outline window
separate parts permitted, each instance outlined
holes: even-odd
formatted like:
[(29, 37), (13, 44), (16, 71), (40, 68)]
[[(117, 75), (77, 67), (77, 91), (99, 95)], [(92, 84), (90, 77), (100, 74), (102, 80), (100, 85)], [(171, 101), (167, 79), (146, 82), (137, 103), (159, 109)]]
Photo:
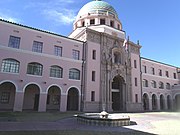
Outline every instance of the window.
[(110, 22), (110, 26), (113, 27), (114, 27), (114, 21), (111, 20)]
[(168, 83), (166, 83), (166, 89), (170, 90), (168, 89), (170, 89), (170, 84)]
[(79, 56), (80, 52), (77, 50), (73, 50), (72, 55), (73, 59), (78, 60), (79, 60)]
[(100, 23), (101, 25), (105, 25), (105, 19), (100, 19)]
[(83, 28), (85, 26), (85, 22), (83, 20), (82, 24)]
[(27, 74), (35, 75), (42, 76), (43, 66), (41, 64), (33, 62), (34, 63), (29, 63), (27, 69)]
[(135, 102), (138, 103), (138, 94), (135, 94)]
[(145, 79), (143, 79), (143, 87), (148, 87), (148, 81)]
[(174, 79), (177, 79), (176, 74), (177, 73), (173, 73), (174, 77)]
[(155, 75), (155, 70), (152, 66), (151, 68), (151, 74), (154, 75)]
[(33, 44), (32, 51), (35, 52), (42, 53), (43, 43), (42, 42), (34, 41)]
[(62, 47), (58, 46), (54, 46), (54, 55), (58, 56), (62, 56)]
[(15, 73), (19, 73), (19, 70), (20, 64), (17, 60), (11, 59), (5, 59), (2, 61), (1, 72), (8, 72)]
[(151, 86), (154, 88), (156, 88), (157, 87), (156, 82), (157, 81), (152, 80), (151, 82)]
[(10, 47), (19, 49), (20, 43), (20, 37), (10, 36), (9, 41), (8, 47), (9, 46)]
[(91, 91), (91, 101), (95, 101), (95, 91)]
[(135, 78), (135, 86), (137, 86), (137, 78)]
[(137, 62), (138, 61), (134, 60), (134, 68), (137, 68)]
[(92, 81), (95, 81), (95, 71), (92, 71)]
[(50, 77), (61, 78), (62, 78), (63, 70), (61, 67), (57, 66), (51, 66), (50, 69)]
[(96, 58), (96, 50), (93, 50), (92, 55), (92, 59), (95, 60)]
[(159, 89), (164, 89), (164, 85), (163, 82), (159, 82)]
[(166, 73), (166, 77), (169, 77), (169, 72), (168, 71), (164, 72)]
[(80, 71), (77, 69), (73, 69), (75, 68), (69, 70), (69, 79), (80, 80)]
[(10, 96), (10, 92), (2, 92), (1, 95), (1, 103), (9, 103)]
[(120, 25), (118, 23), (117, 27), (119, 31), (120, 29)]
[(90, 24), (95, 24), (95, 19), (91, 19), (90, 22)]
[(114, 63), (119, 64), (121, 64), (121, 54), (119, 52), (115, 52), (114, 55)]
[(147, 73), (146, 66), (144, 64), (142, 67), (142, 71), (143, 73)]
[(163, 70), (159, 69), (159, 76), (162, 76), (162, 71)]

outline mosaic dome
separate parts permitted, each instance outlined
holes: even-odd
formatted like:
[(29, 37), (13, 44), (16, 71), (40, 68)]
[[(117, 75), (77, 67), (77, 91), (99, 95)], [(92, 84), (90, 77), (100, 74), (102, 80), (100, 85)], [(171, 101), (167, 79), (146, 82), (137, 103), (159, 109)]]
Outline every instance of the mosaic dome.
[(80, 10), (77, 16), (77, 18), (78, 20), (81, 16), (86, 15), (89, 13), (98, 13), (96, 12), (101, 13), (105, 13), (109, 12), (107, 13), (115, 16), (118, 17), (117, 13), (113, 7), (111, 5), (104, 1), (99, 0), (95, 0), (93, 1), (92, 1), (83, 6)]

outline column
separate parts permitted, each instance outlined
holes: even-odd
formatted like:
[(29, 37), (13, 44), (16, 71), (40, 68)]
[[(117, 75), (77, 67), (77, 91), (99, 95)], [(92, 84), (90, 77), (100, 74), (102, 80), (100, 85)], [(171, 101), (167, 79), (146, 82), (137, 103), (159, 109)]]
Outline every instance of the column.
[(14, 106), (13, 111), (18, 111), (22, 112), (23, 106), (24, 92), (16, 92), (15, 97)]
[(67, 110), (67, 95), (62, 93), (61, 96), (60, 109), (61, 112), (66, 112)]
[(168, 110), (167, 99), (164, 99), (164, 110)]
[(160, 98), (157, 98), (157, 110), (160, 110)]
[(149, 98), (149, 110), (152, 111), (152, 98)]
[(40, 93), (40, 97), (39, 102), (38, 112), (46, 112), (46, 107), (47, 97), (47, 93)]

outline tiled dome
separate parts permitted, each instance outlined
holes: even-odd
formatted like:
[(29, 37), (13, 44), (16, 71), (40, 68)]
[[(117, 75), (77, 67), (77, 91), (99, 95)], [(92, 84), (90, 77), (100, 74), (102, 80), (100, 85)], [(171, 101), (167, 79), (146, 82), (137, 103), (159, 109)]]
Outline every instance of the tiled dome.
[(107, 13), (116, 16), (118, 19), (118, 16), (115, 10), (111, 5), (104, 1), (99, 0), (95, 0), (93, 1), (92, 1), (83, 6), (80, 10), (77, 16), (77, 18), (78, 20), (81, 16), (86, 15), (89, 13), (98, 13), (96, 12), (101, 13)]

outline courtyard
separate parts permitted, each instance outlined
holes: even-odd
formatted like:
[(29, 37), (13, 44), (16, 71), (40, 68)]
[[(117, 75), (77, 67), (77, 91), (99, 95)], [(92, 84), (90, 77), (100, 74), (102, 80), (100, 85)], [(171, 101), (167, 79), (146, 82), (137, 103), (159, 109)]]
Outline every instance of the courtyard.
[(156, 112), (134, 113), (122, 113), (122, 115), (126, 115), (130, 116), (131, 120), (131, 126), (116, 127), (90, 126), (86, 125), (78, 124), (74, 115), (81, 112), (69, 112), (65, 113), (53, 112), (40, 113), (34, 112), (0, 112), (0, 135), (25, 135), (23, 134), (30, 135), (42, 135), (40, 134), (47, 135), (85, 135), (83, 134), (90, 135), (117, 135), (124, 134), (122, 135), (139, 134), (145, 134), (149, 135), (153, 134), (170, 135), (178, 135), (180, 132), (180, 112)]

